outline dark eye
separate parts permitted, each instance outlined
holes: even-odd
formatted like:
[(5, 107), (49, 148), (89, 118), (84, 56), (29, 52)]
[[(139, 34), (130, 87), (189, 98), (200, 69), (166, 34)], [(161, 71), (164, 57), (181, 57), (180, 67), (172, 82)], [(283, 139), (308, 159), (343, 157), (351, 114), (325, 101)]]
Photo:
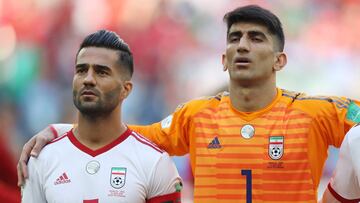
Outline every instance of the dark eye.
[(234, 42), (238, 42), (240, 39), (240, 37), (236, 36), (232, 36), (230, 37), (229, 38), (229, 42), (234, 43)]
[(77, 68), (76, 71), (76, 73), (81, 74), (81, 73), (85, 73), (86, 71), (86, 69), (84, 68)]
[(98, 70), (97, 73), (98, 74), (102, 76), (108, 75), (108, 73), (106, 71), (102, 70)]
[(257, 42), (263, 42), (263, 39), (259, 37), (252, 37), (252, 41)]

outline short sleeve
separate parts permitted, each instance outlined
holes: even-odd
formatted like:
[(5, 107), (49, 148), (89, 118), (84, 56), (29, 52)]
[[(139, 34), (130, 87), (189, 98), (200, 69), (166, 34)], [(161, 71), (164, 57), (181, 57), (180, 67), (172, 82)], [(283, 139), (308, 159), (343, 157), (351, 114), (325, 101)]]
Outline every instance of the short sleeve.
[(343, 198), (348, 200), (359, 199), (360, 197), (359, 176), (359, 172), (360, 172), (358, 167), (359, 163), (353, 161), (360, 156), (360, 138), (354, 139), (352, 138), (356, 137), (360, 137), (360, 126), (352, 129), (349, 132), (345, 137), (340, 149), (339, 157), (333, 176), (330, 181), (329, 189), (333, 194), (333, 196), (339, 196)]
[(167, 153), (164, 152), (161, 157), (158, 161), (156, 165), (151, 172), (148, 181), (149, 190), (147, 197), (149, 199), (159, 196), (164, 196), (162, 195), (170, 194), (176, 192), (180, 192), (179, 189), (179, 185), (181, 185), (181, 179), (174, 163)]
[(22, 189), (22, 202), (25, 203), (46, 203), (46, 200), (45, 195), (43, 189), (43, 183), (42, 185), (40, 174), (38, 170), (38, 160), (32, 157), (31, 157), (28, 163), (29, 178), (26, 180), (25, 184)]

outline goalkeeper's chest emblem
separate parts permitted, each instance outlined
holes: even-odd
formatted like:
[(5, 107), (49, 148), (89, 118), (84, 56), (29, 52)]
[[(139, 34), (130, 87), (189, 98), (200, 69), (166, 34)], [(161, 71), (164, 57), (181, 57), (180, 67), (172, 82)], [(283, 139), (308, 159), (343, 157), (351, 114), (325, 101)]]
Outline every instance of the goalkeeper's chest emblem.
[(125, 185), (126, 177), (127, 168), (123, 167), (112, 167), (111, 170), (110, 179), (110, 183), (113, 188), (118, 189), (122, 188)]
[(284, 136), (270, 136), (269, 139), (269, 146), (268, 153), (271, 159), (276, 160), (278, 160), (283, 156), (284, 152)]

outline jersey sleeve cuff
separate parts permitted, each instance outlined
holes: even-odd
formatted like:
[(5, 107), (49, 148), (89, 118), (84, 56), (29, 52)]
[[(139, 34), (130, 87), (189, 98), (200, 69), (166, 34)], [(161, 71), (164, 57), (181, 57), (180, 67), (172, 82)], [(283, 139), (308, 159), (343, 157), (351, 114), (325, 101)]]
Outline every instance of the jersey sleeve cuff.
[(341, 202), (342, 203), (358, 203), (360, 200), (360, 198), (356, 199), (347, 199), (343, 197), (335, 191), (332, 187), (330, 183), (328, 185), (328, 189), (334, 198)]
[(147, 200), (146, 203), (181, 203), (181, 192), (175, 192), (173, 193), (160, 196), (157, 196)]

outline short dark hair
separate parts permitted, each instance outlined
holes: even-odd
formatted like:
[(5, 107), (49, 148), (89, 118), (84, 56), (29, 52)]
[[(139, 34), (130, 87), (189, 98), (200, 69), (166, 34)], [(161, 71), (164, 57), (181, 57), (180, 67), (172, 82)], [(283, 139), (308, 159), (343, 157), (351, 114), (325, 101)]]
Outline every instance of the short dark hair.
[(259, 6), (255, 5), (247, 5), (249, 6), (239, 7), (230, 12), (226, 13), (223, 19), (227, 26), (227, 35), (231, 27), (234, 23), (243, 22), (251, 22), (260, 24), (266, 26), (268, 30), (271, 34), (275, 35), (278, 40), (278, 47), (280, 51), (283, 51), (285, 42), (285, 39), (283, 30), (282, 25), (278, 17), (270, 11)]
[(107, 30), (99, 30), (89, 35), (83, 40), (77, 53), (78, 56), (78, 54), (82, 48), (89, 47), (97, 47), (106, 48), (118, 51), (119, 60), (118, 61), (119, 65), (122, 65), (126, 67), (130, 77), (131, 79), (134, 69), (133, 60), (133, 56), (127, 43), (116, 34), (115, 32)]

